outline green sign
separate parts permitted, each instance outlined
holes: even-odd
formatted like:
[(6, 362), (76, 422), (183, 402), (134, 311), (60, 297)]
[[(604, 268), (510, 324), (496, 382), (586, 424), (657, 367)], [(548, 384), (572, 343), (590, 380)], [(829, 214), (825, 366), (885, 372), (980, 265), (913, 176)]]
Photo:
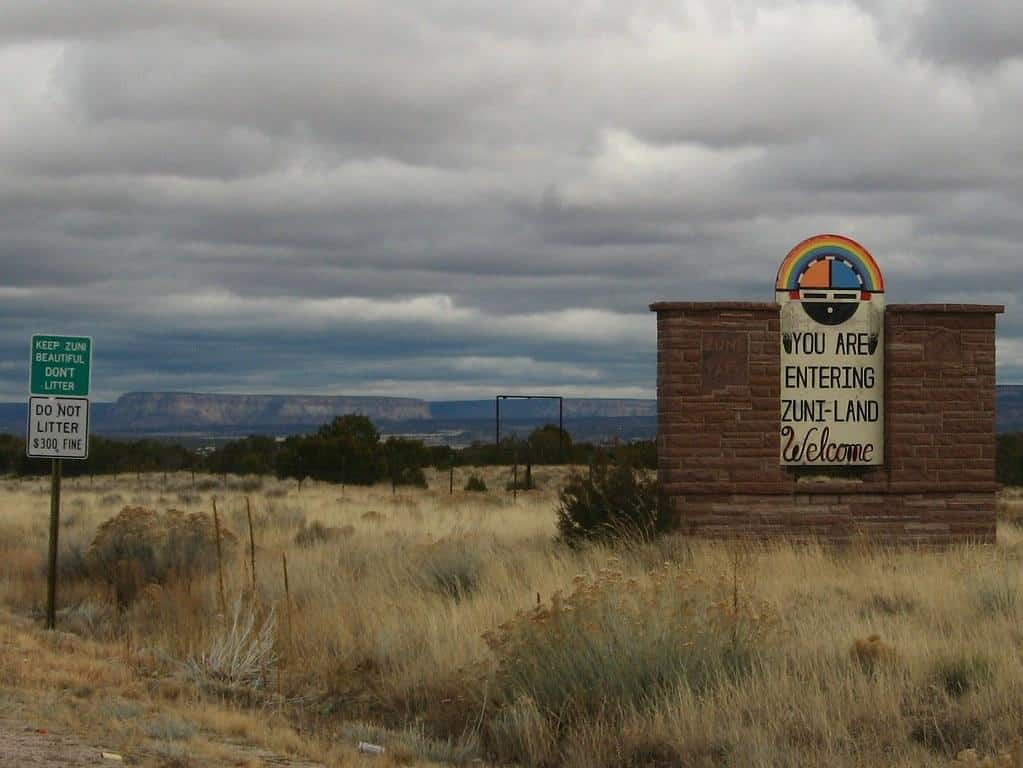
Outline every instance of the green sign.
[(87, 397), (89, 393), (92, 346), (92, 338), (77, 336), (33, 335), (31, 343), (31, 358), (30, 395), (37, 395)]

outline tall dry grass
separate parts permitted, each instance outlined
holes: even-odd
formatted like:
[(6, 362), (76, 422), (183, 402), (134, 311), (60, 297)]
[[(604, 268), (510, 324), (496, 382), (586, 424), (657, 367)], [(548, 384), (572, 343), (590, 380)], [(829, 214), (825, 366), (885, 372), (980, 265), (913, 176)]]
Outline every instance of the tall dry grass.
[[(119, 615), (110, 589), (82, 565), (97, 527), (128, 505), (209, 513), (215, 496), (222, 520), (239, 538), (225, 570), (229, 605), (240, 599), (259, 614), (250, 637), (273, 615), (272, 680), (261, 674), (259, 687), (275, 689), (308, 729), (362, 728), (379, 739), (400, 739), (431, 759), (458, 763), (478, 757), (541, 766), (808, 765), (946, 765), (1011, 749), (1023, 731), (1023, 530), (1007, 518), (995, 547), (964, 546), (941, 552), (778, 544), (754, 548), (666, 539), (648, 544), (570, 549), (554, 542), (556, 493), (568, 470), (540, 468), (535, 475), (540, 489), (524, 493), (461, 491), (471, 471), (459, 470), (449, 497), (447, 473), (429, 477), (431, 489), (414, 491), (230, 478), (201, 478), (193, 489), (189, 475), (67, 481), (63, 492), (61, 622), (65, 628), (120, 643), (128, 631), (159, 674), (202, 676), (200, 660), (228, 654), (224, 638), (246, 618), (220, 616), (216, 576), (149, 587)], [(48, 486), (44, 481), (7, 479), (0, 486), (0, 601), (23, 613), (42, 610)], [(247, 496), (255, 525), (257, 591), (250, 596)], [(490, 489), (504, 488), (507, 472), (485, 471)], [(282, 552), (287, 555), (290, 595), (283, 590)], [(1001, 507), (1012, 512), (1020, 496), (1009, 490)]]

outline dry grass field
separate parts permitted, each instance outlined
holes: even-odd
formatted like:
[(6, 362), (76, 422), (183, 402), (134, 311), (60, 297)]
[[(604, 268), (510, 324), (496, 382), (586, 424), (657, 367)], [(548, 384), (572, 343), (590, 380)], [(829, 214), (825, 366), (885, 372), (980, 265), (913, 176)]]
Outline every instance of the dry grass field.
[[(38, 630), (44, 606), (48, 481), (0, 478), (0, 716), (66, 730), (121, 751), (135, 764), (179, 766), (287, 764), (282, 756), (330, 765), (437, 765), (493, 763), (539, 766), (893, 766), (1018, 765), (1023, 753), (1023, 526), (1023, 493), (1004, 491), (998, 545), (936, 552), (790, 545), (748, 546), (686, 542), (677, 538), (574, 550), (554, 542), (554, 510), (565, 469), (538, 469), (539, 489), (511, 498), (505, 472), (485, 471), (488, 493), (462, 492), (469, 472), (458, 469), (451, 496), (446, 473), (429, 476), (430, 490), (352, 487), (265, 479), (147, 475), (64, 480), (58, 633)], [(157, 544), (154, 525), (203, 538), (212, 528), (188, 513), (212, 513), (214, 498), (224, 533), (223, 594), (215, 564)], [(129, 506), (158, 511), (127, 513), (93, 544), (101, 525)], [(382, 744), (384, 755), (359, 755), (358, 741)], [(147, 545), (154, 554), (143, 569), (130, 560)], [(249, 513), (255, 547), (255, 575), (250, 564)]]

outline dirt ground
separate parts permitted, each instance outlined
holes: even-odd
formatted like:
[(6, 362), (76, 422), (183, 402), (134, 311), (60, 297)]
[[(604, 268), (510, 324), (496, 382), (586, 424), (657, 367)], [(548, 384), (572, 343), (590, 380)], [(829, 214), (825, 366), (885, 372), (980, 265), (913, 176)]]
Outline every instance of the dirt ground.
[(16, 721), (0, 721), (0, 768), (18, 768), (36, 766), (51, 768), (95, 768), (103, 766), (137, 765), (141, 762), (177, 768), (227, 764), (236, 766), (276, 768), (324, 768), (319, 764), (296, 760), (243, 744), (224, 744), (226, 751), (221, 753), (215, 762), (191, 756), (185, 748), (178, 757), (149, 755), (143, 750), (125, 756), (110, 749), (87, 744), (77, 737)]
[(136, 750), (133, 754), (123, 755), (108, 748), (92, 746), (76, 737), (17, 721), (0, 721), (0, 768), (18, 768), (36, 766), (51, 768), (96, 768), (100, 766), (151, 764), (177, 768), (219, 765), (276, 768), (324, 768), (319, 764), (289, 758), (247, 745), (222, 742), (225, 749), (214, 762), (189, 755), (186, 748), (177, 756), (146, 754), (147, 750)]
[(124, 763), (116, 757), (103, 757), (105, 750), (90, 746), (73, 737), (48, 731), (23, 722), (0, 721), (0, 766), (59, 766), (63, 768), (94, 767), (98, 765), (120, 765)]
[[(0, 768), (34, 766), (65, 768), (108, 766), (145, 766), (149, 768), (210, 768), (220, 766), (291, 768), (323, 768), (322, 764), (275, 752), (258, 742), (272, 729), (255, 715), (198, 698), (161, 699), (159, 689), (135, 678), (109, 649), (64, 633), (45, 633), (33, 623), (0, 610)], [(359, 764), (359, 754), (340, 760), (339, 764)]]
[[(90, 746), (79, 738), (21, 722), (0, 720), (0, 768), (19, 768), (23, 766), (46, 766), (50, 768), (89, 768), (137, 764), (135, 760), (108, 749)], [(269, 768), (323, 768), (317, 764), (294, 760), (240, 744), (230, 744), (234, 754), (227, 759), (228, 763), (238, 766), (265, 766)], [(176, 764), (185, 765), (199, 765), (184, 757)]]

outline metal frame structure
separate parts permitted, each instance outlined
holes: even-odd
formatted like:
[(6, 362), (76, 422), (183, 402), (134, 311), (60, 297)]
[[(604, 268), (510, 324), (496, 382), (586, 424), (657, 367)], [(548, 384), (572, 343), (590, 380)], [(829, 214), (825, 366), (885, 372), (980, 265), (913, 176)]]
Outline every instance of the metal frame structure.
[(501, 400), (514, 399), (522, 399), (527, 400), (538, 399), (558, 400), (559, 416), (559, 456), (563, 455), (563, 436), (564, 432), (563, 423), (563, 396), (537, 395), (497, 395), (495, 398), (495, 445), (499, 446), (500, 442), (500, 406)]

